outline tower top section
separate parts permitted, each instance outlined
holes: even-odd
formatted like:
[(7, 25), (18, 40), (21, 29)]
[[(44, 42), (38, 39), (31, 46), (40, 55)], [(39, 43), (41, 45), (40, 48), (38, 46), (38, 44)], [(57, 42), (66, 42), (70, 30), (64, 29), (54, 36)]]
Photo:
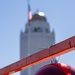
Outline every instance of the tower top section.
[(46, 18), (44, 13), (42, 12), (37, 12), (39, 13), (35, 13), (32, 18), (32, 20), (41, 20), (46, 21)]

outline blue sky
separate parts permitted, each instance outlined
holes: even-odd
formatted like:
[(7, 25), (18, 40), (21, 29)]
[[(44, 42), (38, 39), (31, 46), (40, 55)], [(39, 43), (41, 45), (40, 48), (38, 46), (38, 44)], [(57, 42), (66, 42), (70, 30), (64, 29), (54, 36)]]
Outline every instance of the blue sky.
[[(20, 31), (23, 30), (24, 32), (25, 28), (25, 24), (27, 23), (28, 14), (27, 7), (27, 0), (0, 0), (0, 68), (1, 68), (15, 62), (19, 60), (20, 52), (19, 53), (20, 49)], [(31, 7), (33, 15), (37, 10), (44, 12), (48, 21), (48, 22), (50, 25), (50, 29), (53, 30), (53, 29), (55, 30), (56, 38), (56, 43), (60, 42), (66, 39), (75, 35), (75, 0), (30, 0)], [(75, 51), (73, 51), (64, 55), (60, 56), (59, 62), (61, 62), (66, 63), (75, 67)], [(16, 73), (12, 75), (17, 75), (17, 73)]]

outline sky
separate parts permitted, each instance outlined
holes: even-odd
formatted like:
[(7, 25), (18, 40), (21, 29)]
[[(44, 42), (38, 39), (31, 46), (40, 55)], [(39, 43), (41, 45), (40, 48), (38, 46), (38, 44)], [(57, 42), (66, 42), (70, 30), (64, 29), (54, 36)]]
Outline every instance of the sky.
[[(25, 29), (25, 28), (27, 21), (28, 17), (27, 0), (0, 0), (0, 68), (2, 68), (6, 66), (19, 60), (20, 54), (20, 34), (21, 30), (24, 31)], [(33, 14), (36, 13), (37, 10), (44, 12), (48, 22), (50, 25), (50, 29), (53, 30), (54, 28), (55, 33), (56, 43), (58, 43), (75, 35), (75, 0), (30, 0), (31, 9)], [(57, 58), (59, 62), (62, 62), (70, 65), (74, 67), (75, 67), (75, 50), (71, 52), (70, 52), (60, 56), (60, 57)], [(13, 73), (15, 74), (11, 74), (14, 75), (20, 75), (17, 73)]]

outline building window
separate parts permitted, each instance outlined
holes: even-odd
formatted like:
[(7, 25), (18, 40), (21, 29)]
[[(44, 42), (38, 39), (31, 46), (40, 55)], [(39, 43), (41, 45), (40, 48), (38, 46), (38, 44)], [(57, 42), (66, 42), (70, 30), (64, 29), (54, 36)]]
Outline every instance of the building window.
[(35, 27), (37, 28), (34, 28), (34, 32), (41, 32), (43, 30), (39, 27)]
[(44, 30), (47, 32), (49, 32), (49, 30), (47, 29)]
[(37, 28), (34, 28), (34, 32), (37, 32)]

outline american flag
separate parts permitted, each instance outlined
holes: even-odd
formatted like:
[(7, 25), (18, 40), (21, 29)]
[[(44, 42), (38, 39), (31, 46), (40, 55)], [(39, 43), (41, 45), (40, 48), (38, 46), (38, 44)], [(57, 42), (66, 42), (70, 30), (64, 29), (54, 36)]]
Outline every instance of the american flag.
[(32, 19), (32, 12), (30, 7), (29, 0), (28, 1), (28, 23), (30, 23)]

